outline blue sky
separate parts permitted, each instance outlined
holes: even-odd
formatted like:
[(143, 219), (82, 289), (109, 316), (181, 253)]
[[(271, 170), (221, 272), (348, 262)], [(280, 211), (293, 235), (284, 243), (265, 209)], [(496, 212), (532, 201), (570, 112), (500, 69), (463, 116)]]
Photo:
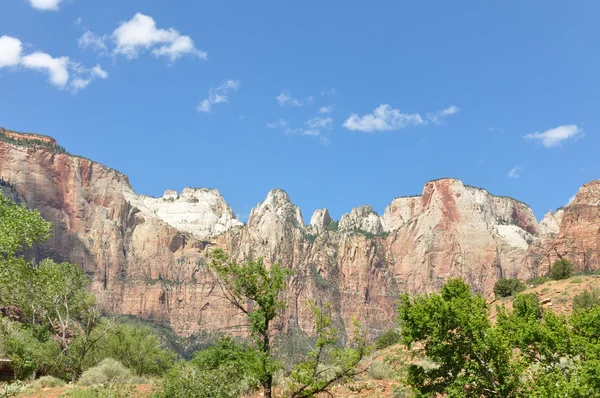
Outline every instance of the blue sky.
[(461, 1), (283, 1), (25, 0), (3, 0), (0, 4), (0, 127), (51, 135), (70, 151), (94, 159), (128, 174), (136, 192), (158, 196), (166, 189), (180, 190), (186, 186), (218, 188), (242, 220), (271, 188), (284, 188), (301, 208), (307, 222), (315, 209), (327, 206), (335, 219), (359, 205), (371, 204), (380, 214), (394, 197), (421, 193), (425, 181), (441, 177), (455, 177), (498, 195), (511, 196), (530, 204), (539, 219), (549, 209), (564, 205), (583, 183), (600, 178), (599, 139), (600, 4), (595, 1)]

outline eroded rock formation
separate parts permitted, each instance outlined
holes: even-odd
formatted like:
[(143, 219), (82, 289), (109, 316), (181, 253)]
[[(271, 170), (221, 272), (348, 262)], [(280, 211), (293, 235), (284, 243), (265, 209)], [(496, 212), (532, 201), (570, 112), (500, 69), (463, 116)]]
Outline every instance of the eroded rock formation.
[(362, 320), (373, 337), (394, 324), (396, 296), (403, 291), (414, 293), (437, 290), (448, 277), (463, 277), (478, 291), (489, 296), (498, 277), (505, 276), (526, 279), (545, 271), (553, 260), (562, 256), (574, 261), (580, 269), (599, 268), (600, 180), (584, 185), (571, 205), (539, 224), (528, 206), (514, 199), (495, 196), (482, 189), (470, 187), (455, 179), (444, 179), (428, 182), (419, 196), (394, 199), (380, 218), (369, 205), (357, 208), (342, 217), (336, 230), (326, 209), (316, 211), (307, 227), (300, 210), (283, 190), (273, 190), (252, 210), (247, 225), (241, 225), (217, 190), (185, 189), (181, 194), (168, 190), (162, 198), (137, 196), (125, 175), (92, 161), (65, 153), (55, 142), (17, 133), (0, 130), (0, 178), (9, 182), (30, 207), (36, 208), (54, 224), (54, 237), (40, 249), (42, 255), (79, 264), (91, 279), (91, 288), (105, 309), (171, 325), (177, 333), (185, 336), (200, 330), (230, 330), (243, 323), (234, 309), (227, 305), (206, 266), (206, 252), (213, 247), (223, 247), (235, 262), (262, 256), (268, 264), (278, 261), (293, 270), (286, 296), (287, 308), (276, 328), (282, 331), (297, 329), (311, 332), (307, 300), (330, 301), (334, 304), (336, 322), (343, 328), (348, 327), (353, 315)]

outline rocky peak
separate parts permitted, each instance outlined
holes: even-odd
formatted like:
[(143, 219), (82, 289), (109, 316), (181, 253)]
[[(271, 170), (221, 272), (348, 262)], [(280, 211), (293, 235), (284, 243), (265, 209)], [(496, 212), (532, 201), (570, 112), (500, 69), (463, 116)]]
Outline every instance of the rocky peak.
[(600, 205), (600, 180), (596, 180), (583, 185), (581, 188), (580, 188), (573, 201), (570, 205), (577, 204), (584, 204), (589, 205), (596, 206)]
[(185, 188), (180, 194), (172, 190), (166, 190), (162, 198), (155, 198), (143, 195), (139, 196), (142, 203), (160, 219), (181, 231), (190, 233), (200, 239), (222, 233), (234, 227), (243, 225), (236, 218), (232, 210), (218, 190)]
[(324, 209), (319, 209), (314, 212), (311, 218), (310, 224), (309, 229), (310, 227), (311, 232), (318, 234), (324, 232), (332, 220), (328, 211), (325, 207)]
[(383, 232), (382, 224), (377, 214), (370, 205), (365, 205), (357, 208), (353, 208), (351, 212), (343, 215), (340, 220), (339, 225), (339, 231), (349, 230), (358, 229), (375, 235)]
[(544, 218), (540, 221), (539, 226), (540, 235), (542, 236), (558, 234), (560, 230), (560, 226), (564, 213), (564, 209), (558, 209), (556, 212), (550, 211), (544, 215)]
[(380, 219), (381, 221), (382, 227), (385, 232), (389, 232), (397, 229), (401, 227), (418, 214), (421, 210), (421, 196), (412, 196), (410, 197), (405, 197), (395, 198), (386, 208), (383, 215)]
[(300, 208), (292, 203), (288, 194), (283, 189), (273, 189), (268, 194), (264, 201), (251, 210), (248, 222), (250, 226), (265, 226), (265, 224), (280, 223), (278, 224), (292, 225), (298, 228), (304, 228), (305, 224), (302, 216)]

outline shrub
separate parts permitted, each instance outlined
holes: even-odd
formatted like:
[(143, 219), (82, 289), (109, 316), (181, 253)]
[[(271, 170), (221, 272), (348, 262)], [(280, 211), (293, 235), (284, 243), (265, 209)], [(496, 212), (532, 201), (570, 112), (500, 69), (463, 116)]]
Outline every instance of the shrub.
[(130, 370), (128, 369), (119, 362), (111, 358), (105, 358), (99, 365), (88, 369), (82, 375), (78, 381), (78, 384), (85, 386), (89, 386), (119, 381), (127, 381), (131, 376)]
[(15, 397), (27, 391), (27, 389), (24, 384), (20, 381), (13, 382), (15, 383), (3, 385), (0, 389), (0, 397), (4, 398), (4, 397), (8, 398), (9, 397)]
[(246, 345), (237, 344), (232, 338), (224, 338), (214, 346), (198, 352), (192, 361), (185, 363), (181, 363), (168, 371), (163, 380), (163, 387), (159, 396), (171, 398), (198, 397), (235, 397), (253, 390), (257, 388), (259, 383), (255, 376), (258, 372), (258, 357), (256, 352)]
[(164, 348), (158, 335), (148, 327), (123, 324), (116, 324), (111, 332), (107, 333), (103, 339), (98, 343), (97, 352), (97, 357), (102, 358), (113, 358), (120, 362), (126, 367), (139, 376), (148, 375), (161, 375), (175, 363), (176, 356), (173, 352)]
[(600, 305), (600, 292), (597, 290), (591, 291), (585, 290), (579, 294), (575, 295), (573, 299), (573, 310), (584, 310), (593, 308)]
[(377, 350), (381, 350), (396, 344), (400, 341), (401, 335), (397, 330), (392, 329), (387, 331), (377, 338), (375, 342), (375, 347)]
[(50, 376), (44, 376), (38, 379), (37, 379), (32, 383), (30, 387), (34, 389), (62, 387), (66, 384), (63, 380)]
[(562, 259), (555, 262), (552, 266), (550, 272), (550, 278), (554, 280), (561, 280), (566, 279), (570, 277), (573, 271), (573, 264), (566, 259)]
[(64, 393), (61, 397), (68, 398), (129, 398), (140, 397), (143, 395), (135, 393), (135, 386), (123, 384), (118, 382), (109, 383), (90, 387), (76, 387)]
[(390, 380), (394, 378), (394, 374), (390, 367), (386, 363), (377, 361), (372, 363), (367, 370), (368, 374), (372, 379), (377, 380)]
[(516, 293), (523, 291), (526, 287), (520, 280), (516, 279), (501, 278), (495, 283), (494, 288), (494, 292), (497, 297), (508, 297), (512, 296)]
[(521, 318), (528, 319), (540, 319), (542, 316), (542, 311), (541, 306), (537, 297), (533, 294), (522, 294), (517, 296), (513, 303), (514, 314)]

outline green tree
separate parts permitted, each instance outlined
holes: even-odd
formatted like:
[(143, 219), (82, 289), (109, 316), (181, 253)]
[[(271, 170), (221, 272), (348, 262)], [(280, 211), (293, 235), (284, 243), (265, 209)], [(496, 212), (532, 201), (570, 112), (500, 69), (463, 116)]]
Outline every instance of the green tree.
[(425, 295), (412, 298), (405, 294), (400, 296), (399, 319), (402, 335), (402, 341), (409, 346), (417, 342), (423, 347), (425, 355), (436, 365), (426, 368), (417, 364), (410, 364), (406, 382), (413, 387), (419, 396), (433, 396), (444, 393), (451, 397), (482, 396), (514, 397), (519, 396), (519, 380), (524, 368), (519, 357), (513, 357), (513, 352), (506, 335), (492, 326), (489, 319), (485, 298), (471, 293), (469, 285), (459, 279), (451, 279), (444, 285), (440, 294)]
[(247, 316), (250, 326), (250, 331), (255, 341), (256, 347), (259, 353), (260, 363), (258, 370), (258, 377), (263, 388), (265, 398), (272, 398), (273, 375), (278, 366), (272, 354), (272, 342), (270, 336), (270, 329), (271, 323), (286, 306), (280, 295), (285, 290), (287, 278), (290, 274), (289, 270), (277, 264), (272, 264), (268, 270), (261, 258), (248, 261), (242, 264), (237, 264), (229, 261), (225, 252), (220, 249), (211, 251), (208, 267), (216, 274), (216, 278), (226, 299), (236, 308)]
[(45, 242), (51, 235), (51, 223), (45, 221), (37, 211), (28, 209), (25, 205), (19, 206), (9, 199), (0, 190), (0, 261), (14, 257), (21, 252), (30, 248), (35, 244)]
[(229, 337), (224, 337), (213, 346), (197, 352), (192, 360), (188, 363), (182, 362), (167, 372), (163, 380), (162, 390), (159, 395), (170, 398), (185, 398), (189, 397), (208, 398), (234, 398), (257, 388), (260, 383), (256, 376), (260, 372), (261, 360), (254, 348), (244, 344), (239, 344)]
[(157, 334), (147, 327), (139, 327), (123, 324), (115, 324), (110, 331), (103, 336), (99, 341), (94, 350), (95, 360), (96, 361), (103, 357), (116, 359), (139, 376), (150, 375), (155, 375), (159, 376), (174, 365), (177, 356), (171, 351), (164, 348)]
[(526, 287), (520, 280), (516, 279), (501, 278), (495, 283), (494, 288), (494, 292), (497, 297), (507, 297), (512, 296), (516, 293), (523, 291)]
[(340, 331), (332, 326), (331, 309), (331, 304), (327, 303), (323, 307), (319, 307), (312, 301), (310, 305), (315, 321), (316, 342), (315, 349), (308, 353), (305, 360), (297, 364), (290, 373), (291, 382), (289, 386), (291, 392), (289, 396), (293, 398), (311, 398), (322, 392), (329, 392), (330, 387), (337, 382), (346, 381), (360, 373), (356, 367), (370, 350), (366, 343), (366, 339), (357, 320), (353, 321), (354, 333), (352, 346), (340, 348)]
[(572, 263), (566, 259), (562, 259), (553, 263), (551, 267), (550, 273), (549, 275), (551, 279), (557, 280), (561, 280), (569, 278), (572, 274), (574, 268)]

